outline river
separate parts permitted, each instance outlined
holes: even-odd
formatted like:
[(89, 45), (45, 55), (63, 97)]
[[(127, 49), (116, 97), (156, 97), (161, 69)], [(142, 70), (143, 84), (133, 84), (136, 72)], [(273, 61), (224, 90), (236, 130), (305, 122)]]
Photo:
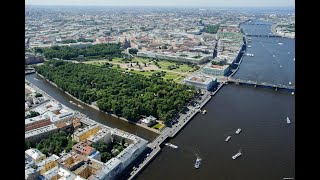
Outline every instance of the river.
[[(250, 86), (230, 84), (223, 87), (204, 108), (209, 112), (205, 115), (199, 114), (173, 139), (168, 142), (178, 145), (179, 149), (173, 149), (165, 146), (153, 162), (148, 165), (136, 179), (164, 179), (168, 180), (181, 179), (191, 179), (248, 180), (269, 180), (295, 177), (295, 98), (289, 92), (263, 88), (255, 88)], [(279, 38), (252, 37), (251, 48), (247, 48), (247, 53), (254, 53), (254, 57), (244, 57), (239, 70), (234, 77), (244, 79), (287, 84), (291, 81), (294, 86), (295, 65), (293, 60), (295, 51), (294, 47), (295, 43), (293, 39)], [(245, 32), (251, 32), (263, 34), (269, 34), (271, 25), (245, 25)], [(194, 163), (196, 158), (195, 153), (203, 159), (199, 169), (194, 169)], [(232, 160), (232, 156), (241, 149), (243, 155), (236, 160)], [(238, 127), (243, 131), (238, 135), (234, 134)], [(232, 136), (229, 142), (225, 142), (226, 136)], [(291, 124), (285, 123), (288, 116), (291, 120)]]
[[(168, 142), (178, 145), (179, 149), (173, 149), (165, 146), (157, 157), (137, 176), (137, 180), (152, 179), (183, 179), (256, 180), (264, 180), (281, 179), (287, 177), (295, 178), (295, 97), (285, 91), (276, 91), (272, 89), (258, 88), (251, 86), (230, 84), (223, 87), (204, 108), (208, 111), (205, 115), (197, 114), (186, 127)], [(251, 47), (246, 53), (253, 53), (255, 57), (244, 57), (239, 70), (234, 77), (243, 79), (286, 84), (291, 81), (294, 85), (295, 64), (293, 60), (295, 51), (294, 47), (295, 43), (293, 39), (252, 37)], [(25, 76), (27, 79), (56, 99), (70, 108), (77, 110), (106, 125), (124, 130), (142, 137), (151, 141), (157, 134), (107, 115), (84, 105), (84, 109), (77, 107), (69, 102), (72, 98), (40, 78), (35, 74)], [(245, 31), (263, 34), (270, 34), (271, 25), (250, 25), (244, 25)], [(203, 159), (199, 169), (194, 169), (195, 153)], [(243, 155), (236, 160), (232, 160), (232, 156), (241, 149)], [(243, 131), (238, 135), (234, 134), (238, 127)], [(232, 136), (229, 142), (225, 142), (225, 138), (230, 135)], [(291, 124), (286, 123), (287, 116), (292, 120)]]

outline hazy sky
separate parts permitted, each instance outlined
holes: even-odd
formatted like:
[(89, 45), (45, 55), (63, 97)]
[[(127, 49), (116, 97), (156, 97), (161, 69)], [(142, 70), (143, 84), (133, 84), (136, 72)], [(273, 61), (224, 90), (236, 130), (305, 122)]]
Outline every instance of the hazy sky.
[(213, 7), (217, 6), (230, 7), (239, 7), (237, 6), (246, 7), (256, 7), (260, 6), (265, 7), (282, 7), (289, 6), (293, 7), (295, 4), (295, 0), (25, 0), (26, 5), (91, 5), (96, 6), (94, 5), (101, 6), (101, 5), (108, 6), (191, 6), (206, 7), (210, 6)]

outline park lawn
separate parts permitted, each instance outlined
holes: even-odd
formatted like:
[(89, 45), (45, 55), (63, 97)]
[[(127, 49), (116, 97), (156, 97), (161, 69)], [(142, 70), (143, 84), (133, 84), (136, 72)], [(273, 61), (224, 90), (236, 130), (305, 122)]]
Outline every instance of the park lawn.
[(113, 62), (121, 62), (122, 58), (116, 57), (117, 58), (113, 58), (112, 61)]
[(159, 61), (158, 62), (158, 63), (161, 68), (162, 69), (166, 69), (167, 71), (168, 67), (169, 66), (176, 65), (176, 63), (168, 62), (170, 61), (161, 60)]
[(133, 70), (135, 71), (132, 71), (128, 70), (128, 72), (136, 73), (137, 74), (141, 74), (147, 76), (151, 76), (153, 73), (158, 72), (162, 72), (158, 70), (152, 71), (144, 71), (144, 72)]
[(133, 61), (137, 61), (141, 63), (149, 63), (149, 59), (147, 58), (135, 57), (133, 60)]
[(167, 79), (172, 79), (173, 80), (179, 77), (180, 76), (182, 75), (176, 73), (170, 72), (166, 72), (164, 77), (162, 78)]
[(173, 80), (177, 83), (181, 83), (181, 82), (185, 77), (186, 76), (181, 76)]
[(153, 126), (152, 127), (152, 128), (157, 129), (161, 130), (160, 129), (165, 125), (158, 123)]
[(194, 69), (186, 64), (182, 64), (184, 65), (179, 65), (179, 68), (178, 69), (174, 69), (173, 71), (186, 72), (191, 70)]

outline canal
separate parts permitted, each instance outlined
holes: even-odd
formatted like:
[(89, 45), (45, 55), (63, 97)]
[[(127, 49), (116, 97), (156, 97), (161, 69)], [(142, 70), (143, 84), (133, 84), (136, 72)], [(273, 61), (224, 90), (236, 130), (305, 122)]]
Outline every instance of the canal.
[[(70, 108), (74, 110), (76, 110), (86, 115), (90, 118), (96, 121), (113, 128), (117, 128), (128, 132), (139, 136), (149, 141), (152, 141), (158, 134), (155, 133), (145, 129), (133, 124), (131, 124), (127, 122), (106, 114), (100, 111), (98, 111), (80, 102), (76, 101), (71, 97), (61, 90), (52, 85), (48, 82), (36, 74), (30, 74), (25, 76), (25, 80), (26, 79), (39, 88), (44, 91), (58, 101)], [(78, 106), (71, 103), (69, 102), (72, 101), (84, 107), (82, 108), (78, 107)]]

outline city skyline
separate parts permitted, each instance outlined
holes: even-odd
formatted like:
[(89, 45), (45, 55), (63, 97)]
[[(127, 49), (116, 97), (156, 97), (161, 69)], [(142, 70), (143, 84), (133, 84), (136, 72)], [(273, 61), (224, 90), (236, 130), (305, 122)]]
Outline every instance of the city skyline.
[(46, 1), (40, 0), (26, 0), (25, 3), (27, 5), (65, 5), (70, 6), (68, 5), (83, 6), (93, 6), (97, 5), (102, 6), (183, 6), (189, 6), (204, 7), (202, 6), (211, 7), (295, 7), (295, 0), (280, 0), (282, 1), (274, 0), (200, 0), (196, 1), (192, 0), (165, 0), (154, 2), (147, 0), (137, 0), (133, 1), (127, 0), (89, 0), (91, 1), (83, 0), (44, 0)]

